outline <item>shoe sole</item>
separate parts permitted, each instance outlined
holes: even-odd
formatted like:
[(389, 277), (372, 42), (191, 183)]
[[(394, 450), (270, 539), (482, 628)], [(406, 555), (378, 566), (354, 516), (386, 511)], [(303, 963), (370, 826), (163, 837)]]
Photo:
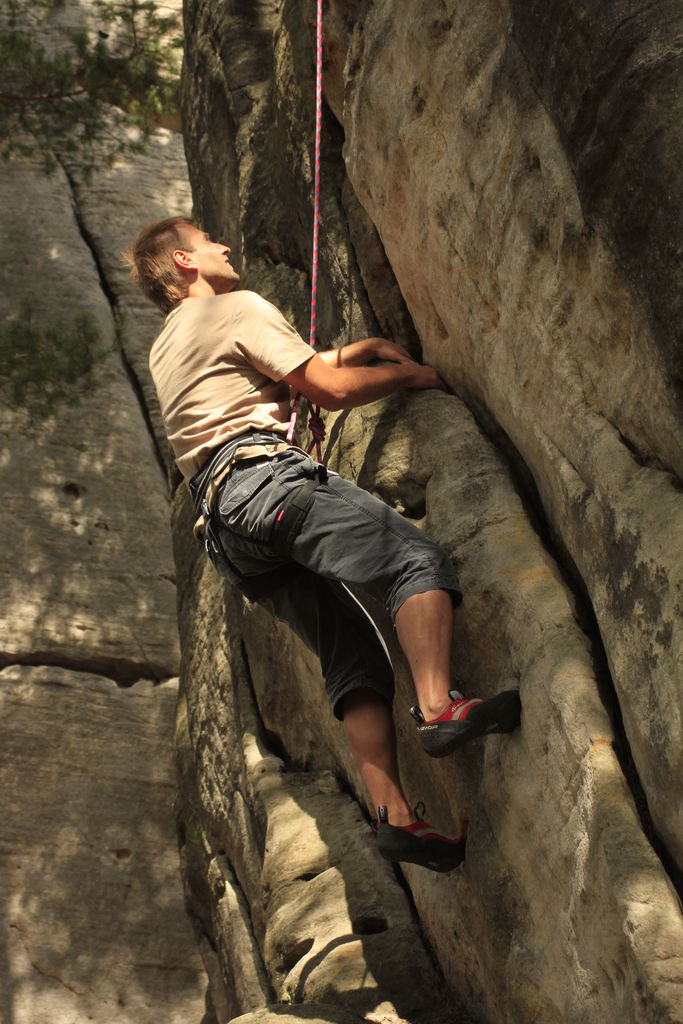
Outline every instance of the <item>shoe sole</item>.
[(412, 837), (404, 835), (401, 830), (385, 825), (380, 827), (378, 838), (378, 847), (381, 857), (393, 863), (413, 863), (427, 868), (433, 871), (443, 873), (451, 871), (464, 861), (465, 856), (466, 838), (462, 838), (456, 846), (447, 845), (445, 853), (434, 850), (434, 844), (415, 839), (411, 842)]
[(429, 756), (436, 758), (444, 757), (477, 737), (493, 733), (507, 733), (512, 731), (519, 725), (521, 714), (521, 703), (518, 691), (512, 690), (503, 692), (472, 709), (465, 720), (439, 723), (425, 723), (417, 727), (424, 749)]

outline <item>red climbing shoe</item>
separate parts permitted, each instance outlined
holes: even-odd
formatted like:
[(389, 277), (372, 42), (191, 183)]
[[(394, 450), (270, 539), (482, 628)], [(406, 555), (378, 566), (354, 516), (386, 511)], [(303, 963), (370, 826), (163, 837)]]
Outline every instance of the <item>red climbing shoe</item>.
[(437, 758), (445, 756), (476, 737), (490, 733), (507, 733), (515, 729), (520, 722), (521, 708), (519, 690), (505, 691), (489, 699), (465, 698), (458, 690), (452, 690), (448, 692), (452, 702), (438, 718), (426, 722), (420, 707), (416, 705), (409, 710), (417, 722), (417, 728), (424, 749), (431, 756)]
[(452, 838), (443, 835), (422, 819), (424, 805), (419, 803), (415, 810), (417, 821), (407, 826), (393, 826), (389, 824), (386, 805), (378, 807), (377, 836), (378, 848), (381, 856), (392, 862), (406, 862), (418, 864), (437, 872), (447, 872), (452, 870), (464, 860), (466, 843), (466, 837)]

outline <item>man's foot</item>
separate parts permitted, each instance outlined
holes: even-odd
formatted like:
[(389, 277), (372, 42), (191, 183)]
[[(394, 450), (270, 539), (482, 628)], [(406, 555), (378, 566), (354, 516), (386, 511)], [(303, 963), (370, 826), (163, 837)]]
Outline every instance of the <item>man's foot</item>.
[(452, 703), (438, 718), (426, 721), (419, 706), (415, 705), (409, 710), (418, 723), (417, 728), (424, 749), (431, 756), (437, 758), (445, 756), (476, 737), (490, 733), (504, 733), (513, 731), (520, 722), (521, 706), (518, 690), (505, 691), (489, 699), (466, 698), (455, 689), (449, 693)]
[(391, 826), (388, 821), (387, 807), (383, 806), (378, 807), (377, 838), (378, 848), (381, 856), (390, 861), (415, 863), (438, 872), (451, 871), (463, 861), (465, 855), (466, 837), (452, 838), (443, 835), (422, 819), (425, 805), (419, 804), (414, 811), (419, 820), (407, 826)]

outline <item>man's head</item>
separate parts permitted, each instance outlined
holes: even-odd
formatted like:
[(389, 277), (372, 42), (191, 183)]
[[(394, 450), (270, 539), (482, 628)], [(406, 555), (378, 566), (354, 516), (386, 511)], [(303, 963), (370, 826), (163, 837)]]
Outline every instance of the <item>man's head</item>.
[(143, 227), (132, 247), (122, 255), (131, 265), (131, 274), (145, 295), (165, 313), (169, 312), (185, 299), (193, 295), (219, 294), (233, 290), (239, 281), (239, 276), (229, 263), (230, 248), (220, 243), (215, 243), (188, 218), (176, 216)]

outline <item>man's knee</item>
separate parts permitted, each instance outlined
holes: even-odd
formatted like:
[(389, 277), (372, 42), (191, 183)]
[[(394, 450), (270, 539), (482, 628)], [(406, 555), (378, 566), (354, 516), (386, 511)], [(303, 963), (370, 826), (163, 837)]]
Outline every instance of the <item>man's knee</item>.
[(327, 689), (332, 705), (334, 716), (342, 722), (348, 716), (360, 711), (379, 713), (383, 714), (388, 713), (391, 718), (394, 688), (393, 677), (389, 678), (360, 678), (356, 680), (350, 680), (346, 683), (332, 689), (328, 684)]

